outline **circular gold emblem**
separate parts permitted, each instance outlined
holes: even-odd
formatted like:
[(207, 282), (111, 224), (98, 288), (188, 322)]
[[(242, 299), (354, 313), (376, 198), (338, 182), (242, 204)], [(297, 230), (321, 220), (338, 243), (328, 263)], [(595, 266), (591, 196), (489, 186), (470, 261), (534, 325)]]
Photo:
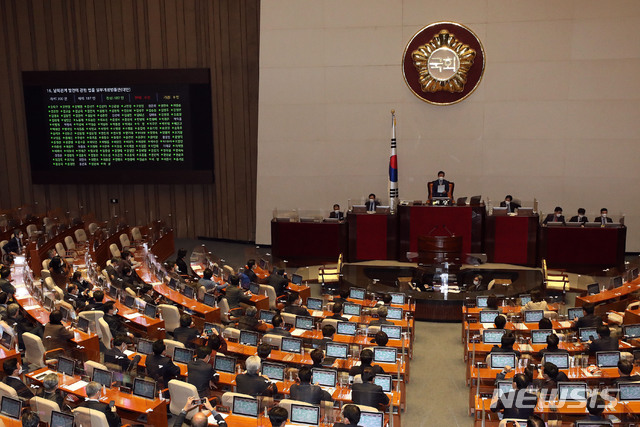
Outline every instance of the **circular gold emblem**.
[(480, 83), (484, 69), (485, 57), (481, 42), (471, 30), (460, 24), (445, 22), (440, 22), (428, 25), (415, 34), (406, 46), (403, 57), (403, 73), (406, 84), (416, 96), (426, 102), (438, 105), (450, 105), (461, 101), (470, 95)]

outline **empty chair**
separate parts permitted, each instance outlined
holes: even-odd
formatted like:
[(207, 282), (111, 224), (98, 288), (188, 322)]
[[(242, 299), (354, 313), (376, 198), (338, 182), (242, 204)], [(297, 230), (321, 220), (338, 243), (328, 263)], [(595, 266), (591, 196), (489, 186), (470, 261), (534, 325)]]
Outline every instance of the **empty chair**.
[(277, 296), (275, 290), (273, 286), (261, 284), (260, 283), (259, 288), (260, 294), (264, 295), (266, 292), (266, 294), (269, 299), (269, 306), (271, 310), (275, 310), (277, 307)]
[(239, 330), (235, 328), (227, 327), (229, 328), (225, 328), (222, 334), (224, 338), (232, 339), (236, 341), (238, 341), (240, 336), (240, 330)]
[(40, 278), (43, 280), (47, 278), (48, 277), (50, 278), (51, 276), (50, 271), (48, 269), (45, 269), (41, 270)]
[(230, 392), (226, 392), (222, 395), (221, 399), (222, 405), (227, 407), (232, 408), (233, 404), (233, 400), (236, 396), (240, 397), (249, 398), (255, 399), (255, 397), (250, 395), (240, 393)]
[(84, 363), (84, 365), (86, 374), (90, 377), (92, 377), (94, 368), (95, 369), (100, 369), (108, 371), (110, 370), (103, 364), (97, 362), (95, 361), (89, 360)]
[(29, 224), (26, 228), (28, 238), (29, 237), (31, 237), (37, 234), (38, 233), (38, 229), (36, 225), (34, 224)]
[(293, 404), (307, 406), (315, 406), (306, 402), (297, 400), (289, 399), (282, 399), (278, 404), (278, 406), (285, 408), (290, 415), (291, 413), (291, 405)]
[[(168, 386), (170, 397), (170, 403), (169, 410), (174, 415), (179, 415), (186, 403), (188, 398), (192, 396), (198, 396), (197, 388), (192, 384), (174, 379), (169, 381)], [(191, 419), (194, 414), (198, 412), (198, 408), (195, 408), (186, 414), (186, 418)]]
[(22, 336), (25, 348), (24, 362), (35, 369), (43, 368), (48, 364), (55, 363), (55, 359), (44, 359), (49, 354), (60, 352), (64, 352), (64, 350), (60, 348), (45, 351), (43, 343), (40, 337), (30, 333), (23, 333)]
[(282, 312), (280, 313), (281, 315), (284, 323), (293, 326), (295, 326), (297, 316), (294, 314)]
[(230, 266), (228, 265), (224, 265), (223, 268), (224, 272), (230, 276), (235, 274), (235, 270)]
[(143, 239), (143, 237), (139, 227), (133, 227), (131, 230), (132, 240), (133, 238), (134, 242), (142, 241)]
[(262, 342), (268, 344), (273, 347), (277, 347), (279, 349), (281, 348), (282, 336), (273, 334), (266, 333), (262, 338)]
[(50, 261), (51, 261), (50, 259), (46, 259), (42, 261), (42, 268), (46, 270), (48, 270)]
[(76, 249), (76, 246), (72, 236), (66, 236), (64, 240), (65, 244), (66, 247), (68, 251), (72, 251)]
[(31, 409), (37, 413), (41, 420), (51, 420), (51, 411), (60, 411), (59, 405), (56, 402), (37, 396), (30, 399), (30, 403)]
[(55, 248), (57, 253), (60, 257), (66, 257), (66, 254), (67, 252), (63, 244), (59, 242), (55, 244)]
[(121, 253), (118, 247), (115, 243), (114, 243), (109, 246), (109, 247), (112, 257), (119, 258), (121, 257)]
[(86, 318), (89, 322), (90, 328), (97, 333), (100, 338), (102, 337), (102, 333), (98, 325), (98, 320), (104, 316), (104, 311), (95, 310), (93, 311), (83, 311), (78, 314), (79, 317)]
[(128, 250), (131, 252), (135, 252), (135, 250), (132, 246), (130, 242), (128, 235), (123, 233), (119, 237), (120, 242), (122, 247), (122, 250)]
[(44, 283), (47, 288), (48, 289), (52, 291), (53, 291), (56, 286), (56, 285), (52, 277), (47, 277), (44, 279)]
[(178, 348), (185, 348), (185, 345), (181, 342), (169, 339), (164, 339), (163, 341), (166, 347), (166, 354), (170, 355), (172, 357), (174, 353), (174, 349), (177, 347)]
[(3, 255), (5, 255), (6, 254), (4, 248), (4, 247), (8, 242), (8, 240), (4, 240), (0, 241), (0, 250)]
[(109, 424), (107, 420), (106, 416), (103, 412), (96, 410), (83, 407), (79, 407), (73, 410), (74, 418), (74, 424), (80, 426), (103, 427), (109, 427)]
[(57, 300), (62, 300), (64, 296), (64, 291), (60, 288), (58, 286), (54, 286), (53, 291)]
[(226, 298), (223, 298), (219, 301), (218, 306), (220, 310), (220, 314), (221, 322), (224, 324), (229, 324), (231, 320), (229, 314), (230, 309), (227, 301)]
[(84, 243), (88, 241), (87, 235), (85, 231), (85, 230), (80, 228), (74, 231), (75, 238), (78, 243)]
[(93, 235), (99, 228), (99, 225), (96, 223), (90, 223), (88, 227), (89, 233), (89, 234)]
[(136, 294), (131, 288), (127, 287), (126, 289), (125, 287), (125, 292), (130, 295), (134, 297), (138, 296)]
[(342, 273), (341, 272), (343, 265), (343, 254), (341, 253), (338, 259), (336, 268), (332, 269), (324, 267), (319, 268), (318, 273), (318, 282), (326, 284), (330, 283), (334, 284), (340, 282)]
[(110, 330), (109, 326), (102, 316), (97, 319), (98, 328), (101, 332), (101, 340), (103, 344), (107, 349), (111, 349), (112, 345), (111, 343), (113, 338)]
[(180, 314), (178, 308), (172, 305), (160, 304), (158, 307), (160, 311), (162, 318), (165, 323), (165, 331), (172, 333), (176, 328), (180, 326), (179, 322), (180, 318)]

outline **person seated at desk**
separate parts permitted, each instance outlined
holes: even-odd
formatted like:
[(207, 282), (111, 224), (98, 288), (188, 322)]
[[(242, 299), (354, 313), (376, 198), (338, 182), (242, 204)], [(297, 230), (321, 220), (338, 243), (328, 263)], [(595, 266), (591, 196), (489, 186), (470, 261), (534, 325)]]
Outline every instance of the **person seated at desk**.
[(501, 311), (500, 304), (499, 306), (500, 301), (498, 297), (494, 294), (490, 294), (487, 299), (487, 305), (486, 309), (491, 310), (497, 310)]
[(376, 344), (376, 346), (383, 347), (387, 345), (389, 339), (387, 334), (383, 331), (378, 331), (371, 342)]
[(2, 248), (6, 254), (12, 255), (14, 257), (21, 253), (24, 248), (24, 233), (19, 229), (14, 229), (12, 236), (6, 244)]
[(57, 373), (49, 373), (42, 378), (43, 386), (41, 390), (40, 388), (38, 395), (43, 398), (51, 401), (57, 403), (61, 411), (65, 412), (69, 412), (64, 402), (65, 400), (65, 393), (59, 389), (59, 379)]
[(483, 291), (487, 290), (487, 285), (483, 283), (482, 284), (483, 276), (478, 274), (474, 276), (472, 283), (469, 288), (469, 291)]
[(542, 394), (543, 393), (542, 397), (547, 400), (551, 397), (551, 393), (554, 393), (557, 388), (557, 382), (569, 381), (566, 374), (558, 369), (557, 365), (550, 362), (545, 362), (542, 366), (541, 372), (543, 378), (533, 381)]
[(291, 337), (290, 331), (282, 327), (283, 323), (283, 317), (279, 314), (275, 314), (272, 319), (273, 328), (267, 331), (266, 333), (286, 337)]
[(67, 285), (69, 281), (69, 270), (68, 266), (64, 260), (61, 256), (57, 255), (52, 258), (49, 264), (49, 270), (52, 278), (55, 283), (59, 288), (64, 289)]
[(312, 368), (325, 368), (322, 364), (322, 363), (324, 359), (324, 351), (321, 349), (317, 348), (313, 350), (312, 350), (310, 354), (313, 363)]
[(546, 353), (568, 353), (567, 349), (561, 349), (557, 346), (559, 346), (559, 336), (554, 333), (551, 334), (546, 337), (547, 348), (541, 349), (538, 353), (538, 359), (542, 359)]
[(596, 331), (598, 335), (598, 339), (595, 340), (589, 344), (589, 354), (594, 355), (600, 351), (619, 351), (619, 342), (617, 338), (610, 336), (610, 328), (606, 325), (601, 325), (597, 327)]
[(101, 306), (104, 313), (103, 318), (108, 325), (111, 332), (112, 336), (122, 335), (133, 336), (128, 330), (123, 321), (117, 316), (118, 310), (115, 306), (115, 303), (112, 301), (108, 301)]
[(592, 396), (588, 397), (586, 406), (589, 416), (585, 418), (580, 419), (576, 421), (576, 426), (579, 421), (587, 421), (591, 422), (595, 421), (609, 423), (609, 425), (613, 425), (603, 414), (606, 406), (606, 402), (602, 396), (598, 394), (597, 396)]
[(632, 382), (640, 382), (640, 375), (631, 375), (634, 367), (632, 361), (625, 359), (620, 359), (617, 365), (619, 376), (614, 382), (614, 388), (618, 388), (619, 383)]
[(223, 337), (219, 335), (214, 328), (212, 335), (208, 337), (206, 346), (210, 349), (212, 359), (219, 352), (223, 354), (227, 352), (227, 344)]
[(528, 382), (524, 374), (516, 374), (513, 378), (513, 390), (507, 393), (495, 393), (491, 401), (490, 407), (492, 412), (496, 412), (503, 411), (503, 418), (527, 419), (529, 416), (533, 415), (535, 407), (537, 403), (537, 398), (536, 394), (527, 391)]
[(551, 320), (548, 318), (544, 317), (540, 319), (538, 323), (538, 329), (553, 329), (553, 324)]
[(101, 394), (102, 384), (91, 380), (85, 387), (85, 391), (87, 395), (87, 399), (78, 406), (91, 409), (104, 413), (110, 427), (119, 427), (121, 424), (120, 416), (117, 414), (115, 406), (113, 407), (105, 403), (100, 402), (99, 399)]
[(565, 219), (563, 215), (562, 216), (562, 211), (563, 211), (561, 207), (557, 206), (554, 210), (553, 214), (549, 213), (543, 222), (544, 226), (545, 225), (549, 222), (554, 222), (565, 223)]
[(392, 325), (394, 323), (386, 319), (388, 312), (388, 310), (386, 306), (382, 306), (377, 308), (377, 312), (378, 318), (373, 320), (369, 322), (369, 326), (377, 326), (385, 324)]
[(110, 265), (109, 263), (105, 268), (105, 270), (109, 279), (110, 284), (115, 287), (119, 289), (123, 289), (124, 283), (122, 275), (120, 271), (117, 267), (119, 262), (118, 258), (113, 257), (110, 261)]
[(251, 301), (251, 297), (245, 293), (242, 289), (239, 288), (239, 279), (237, 275), (230, 275), (228, 281), (228, 285), (225, 290), (225, 294), (230, 310), (238, 309), (239, 308), (246, 309)]
[(17, 290), (11, 282), (11, 269), (7, 266), (2, 266), (0, 269), (0, 290), (5, 293), (13, 299), (13, 296)]
[(383, 390), (381, 386), (373, 383), (375, 375), (371, 367), (366, 367), (363, 371), (361, 375), (362, 382), (352, 384), (352, 402), (358, 405), (370, 406), (378, 409), (382, 409), (389, 404), (389, 398)]
[(538, 289), (531, 291), (531, 300), (524, 305), (523, 310), (541, 310), (548, 311), (549, 307), (547, 301), (542, 298), (542, 293)]
[(154, 298), (154, 291), (153, 286), (148, 284), (144, 284), (142, 288), (141, 288), (139, 292), (140, 298), (145, 304), (158, 304), (162, 297), (160, 295)]
[(608, 212), (607, 208), (602, 208), (600, 211), (600, 216), (594, 219), (594, 222), (600, 223), (600, 224), (604, 225), (608, 223), (612, 223), (613, 222), (612, 218), (608, 217)]
[(203, 277), (199, 279), (198, 284), (205, 287), (205, 292), (210, 293), (219, 292), (227, 288), (228, 284), (226, 283), (218, 283), (212, 280), (213, 272), (210, 268), (206, 268), (203, 272)]
[(343, 422), (334, 423), (332, 427), (357, 427), (361, 417), (361, 413), (360, 409), (357, 405), (349, 404), (344, 406), (342, 413)]
[(261, 281), (260, 280), (256, 273), (255, 274), (256, 263), (255, 259), (249, 259), (246, 264), (245, 268), (244, 273), (248, 278), (250, 283), (258, 283)]
[(377, 199), (375, 193), (370, 193), (372, 194), (369, 194), (367, 202), (365, 203), (366, 209), (369, 212), (375, 212), (377, 206), (380, 206), (380, 202)]
[(255, 355), (247, 358), (245, 363), (246, 373), (238, 374), (236, 377), (237, 393), (248, 394), (252, 396), (271, 396), (277, 393), (277, 389), (276, 385), (270, 382), (268, 378), (260, 375), (259, 374), (261, 367), (261, 359)]
[(268, 415), (271, 427), (283, 427), (285, 426), (289, 416), (287, 409), (279, 406), (275, 406), (269, 410)]
[(330, 316), (326, 318), (330, 319), (334, 319), (342, 321), (348, 321), (348, 318), (347, 318), (342, 315), (343, 309), (343, 304), (339, 302), (335, 302), (332, 307), (332, 313), (334, 313)]
[(184, 344), (187, 348), (195, 348), (195, 341), (201, 333), (197, 328), (193, 327), (193, 322), (192, 318), (189, 314), (183, 313), (180, 318), (179, 322), (180, 326), (174, 330), (173, 335), (175, 340), (180, 342)]
[(585, 216), (586, 212), (587, 211), (583, 208), (579, 208), (577, 211), (578, 215), (574, 216), (571, 217), (569, 221), (573, 223), (576, 222), (580, 223), (584, 223), (588, 222), (588, 218)]
[(113, 340), (111, 349), (106, 349), (104, 352), (104, 363), (113, 367), (117, 367), (120, 372), (126, 372), (129, 368), (131, 364), (131, 361), (125, 352), (129, 344), (132, 342), (129, 336), (120, 334), (116, 336)]
[(521, 205), (515, 202), (513, 202), (513, 199), (511, 195), (506, 195), (504, 201), (500, 202), (500, 207), (506, 207), (507, 209), (506, 208), (507, 213), (512, 213), (516, 211), (519, 207), (520, 209)]
[[(214, 409), (208, 398), (204, 398), (204, 403), (202, 404), (207, 410), (206, 412), (200, 411), (194, 414), (190, 421), (189, 425), (192, 427), (207, 427), (209, 424), (209, 416), (212, 416), (218, 427), (227, 427), (227, 424), (223, 417)], [(185, 424), (187, 415), (189, 412), (197, 408), (201, 405), (196, 396), (189, 396), (182, 410), (175, 419), (173, 427), (181, 427)]]
[(298, 372), (298, 383), (290, 386), (290, 395), (291, 399), (301, 401), (315, 405), (319, 405), (323, 401), (332, 401), (332, 396), (320, 387), (311, 383), (312, 375), (312, 370), (308, 367), (301, 367)]
[(332, 342), (335, 334), (336, 330), (334, 326), (329, 324), (325, 324), (322, 328), (322, 334), (323, 338), (319, 340), (313, 340), (313, 347), (316, 348), (325, 349), (328, 342)]
[(159, 383), (164, 388), (172, 378), (173, 379), (180, 375), (180, 368), (174, 364), (171, 358), (166, 355), (166, 346), (164, 343), (163, 339), (157, 339), (152, 346), (152, 354), (147, 355), (145, 364), (147, 375)]
[(582, 307), (584, 313), (584, 317), (576, 318), (574, 319), (572, 329), (578, 331), (580, 328), (595, 327), (602, 325), (602, 318), (598, 315), (594, 315), (595, 308), (595, 304), (591, 303), (585, 303)]
[(284, 295), (287, 288), (289, 282), (286, 277), (286, 273), (284, 269), (278, 269), (270, 275), (267, 280), (267, 284), (273, 287), (277, 297), (283, 295)]
[(271, 353), (272, 349), (271, 345), (270, 345), (266, 343), (259, 343), (257, 347), (256, 352), (259, 358), (263, 361), (268, 359)]
[(134, 275), (134, 270), (129, 266), (124, 266), (122, 272), (122, 280), (123, 288), (128, 288), (132, 290), (137, 294), (142, 287), (144, 283), (137, 281)]
[(42, 325), (33, 323), (33, 322), (21, 314), (20, 307), (17, 303), (12, 303), (7, 306), (6, 322), (13, 330), (18, 338), (19, 349), (24, 349), (24, 346), (22, 338), (23, 333), (28, 332), (43, 338), (43, 329)]
[(244, 315), (240, 316), (236, 324), (236, 328), (240, 330), (257, 331), (259, 326), (261, 322), (256, 318), (258, 312), (255, 306), (250, 306), (246, 308)]
[(504, 329), (506, 325), (507, 321), (507, 318), (503, 315), (499, 314), (501, 315), (497, 315), (494, 320), (494, 325), (496, 329)]
[(74, 333), (63, 325), (62, 324), (62, 314), (60, 310), (53, 310), (49, 316), (49, 323), (45, 324), (43, 335), (43, 344), (46, 351), (61, 348), (64, 350), (65, 354), (70, 355), (75, 346), (70, 340), (74, 338)]
[(310, 317), (311, 315), (307, 309), (301, 305), (301, 299), (298, 294), (294, 293), (290, 293), (288, 297), (288, 302), (287, 306), (285, 306), (283, 310), (284, 312), (294, 314), (300, 316), (306, 316)]
[(176, 266), (176, 271), (179, 275), (184, 276), (190, 276), (190, 270), (188, 265), (185, 259), (187, 255), (187, 250), (183, 248), (180, 248), (177, 253), (175, 264)]
[(210, 362), (211, 358), (211, 353), (208, 347), (202, 347), (204, 346), (196, 348), (196, 359), (189, 362), (187, 366), (188, 373), (187, 382), (195, 386), (198, 392), (200, 398), (209, 397), (211, 393), (211, 388), (215, 388), (215, 384), (219, 376)]
[(17, 359), (8, 359), (3, 362), (3, 370), (6, 376), (3, 382), (15, 390), (19, 397), (26, 399), (34, 398), (34, 395), (30, 389), (22, 380), (20, 376), (22, 373), (22, 368)]
[(496, 353), (515, 353), (517, 359), (520, 359), (521, 355), (519, 351), (512, 349), (516, 341), (515, 335), (511, 332), (506, 332), (501, 338), (501, 343), (500, 347), (494, 345), (490, 352), (490, 355)]
[(445, 171), (439, 171), (437, 179), (428, 183), (429, 191), (429, 200), (435, 197), (441, 198), (446, 197), (451, 198), (451, 194), (450, 190), (451, 185), (450, 182), (445, 179)]
[(21, 423), (22, 427), (38, 427), (40, 424), (40, 418), (37, 412), (29, 410), (25, 410), (22, 414), (21, 419)]
[(336, 303), (340, 303), (344, 305), (344, 303), (348, 302), (347, 298), (349, 297), (350, 291), (347, 289), (341, 289), (339, 292), (339, 297), (334, 297), (333, 300), (334, 304)]
[(372, 365), (373, 357), (373, 350), (365, 348), (360, 353), (360, 365), (354, 366), (349, 370), (349, 377), (354, 377), (362, 374), (364, 368), (369, 367), (373, 368), (375, 374), (385, 374), (384, 370), (381, 366), (377, 365)]
[(333, 207), (333, 209), (329, 216), (329, 218), (333, 218), (337, 219), (341, 221), (344, 220), (344, 214), (341, 210), (340, 212), (340, 205), (338, 204), (334, 204)]
[(88, 304), (84, 310), (87, 311), (103, 311), (104, 291), (100, 290), (96, 290), (98, 291), (93, 292), (93, 296), (88, 300)]

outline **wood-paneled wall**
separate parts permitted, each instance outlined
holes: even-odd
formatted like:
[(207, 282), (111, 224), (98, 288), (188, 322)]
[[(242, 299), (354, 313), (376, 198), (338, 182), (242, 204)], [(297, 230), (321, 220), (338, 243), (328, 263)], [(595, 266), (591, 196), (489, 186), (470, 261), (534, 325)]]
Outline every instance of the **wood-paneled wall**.
[[(255, 223), (258, 99), (259, 0), (2, 0), (0, 4), (0, 210), (27, 204), (38, 204), (41, 210), (60, 207), (73, 211), (94, 212), (98, 218), (106, 219), (113, 214), (125, 215), (130, 223), (147, 223), (153, 219), (163, 219), (173, 226), (177, 237), (203, 236), (237, 240), (255, 240)], [(211, 72), (214, 133), (215, 183), (200, 185), (34, 185), (30, 181), (29, 158), (21, 80), (21, 71), (139, 69), (148, 68), (209, 68)], [(119, 204), (110, 205), (109, 198), (119, 198)]]

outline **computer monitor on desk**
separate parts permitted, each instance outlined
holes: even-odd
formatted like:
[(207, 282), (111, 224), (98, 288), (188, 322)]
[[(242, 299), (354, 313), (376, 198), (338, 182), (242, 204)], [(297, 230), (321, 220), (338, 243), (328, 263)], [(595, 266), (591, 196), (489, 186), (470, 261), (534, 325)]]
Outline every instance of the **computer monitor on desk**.
[(505, 207), (494, 207), (493, 210), (493, 216), (507, 216), (507, 208)]
[(366, 205), (353, 205), (352, 208), (352, 212), (355, 214), (367, 213)]
[(390, 212), (390, 206), (386, 206), (378, 205), (380, 206), (376, 206), (375, 212), (378, 214), (389, 214)]

